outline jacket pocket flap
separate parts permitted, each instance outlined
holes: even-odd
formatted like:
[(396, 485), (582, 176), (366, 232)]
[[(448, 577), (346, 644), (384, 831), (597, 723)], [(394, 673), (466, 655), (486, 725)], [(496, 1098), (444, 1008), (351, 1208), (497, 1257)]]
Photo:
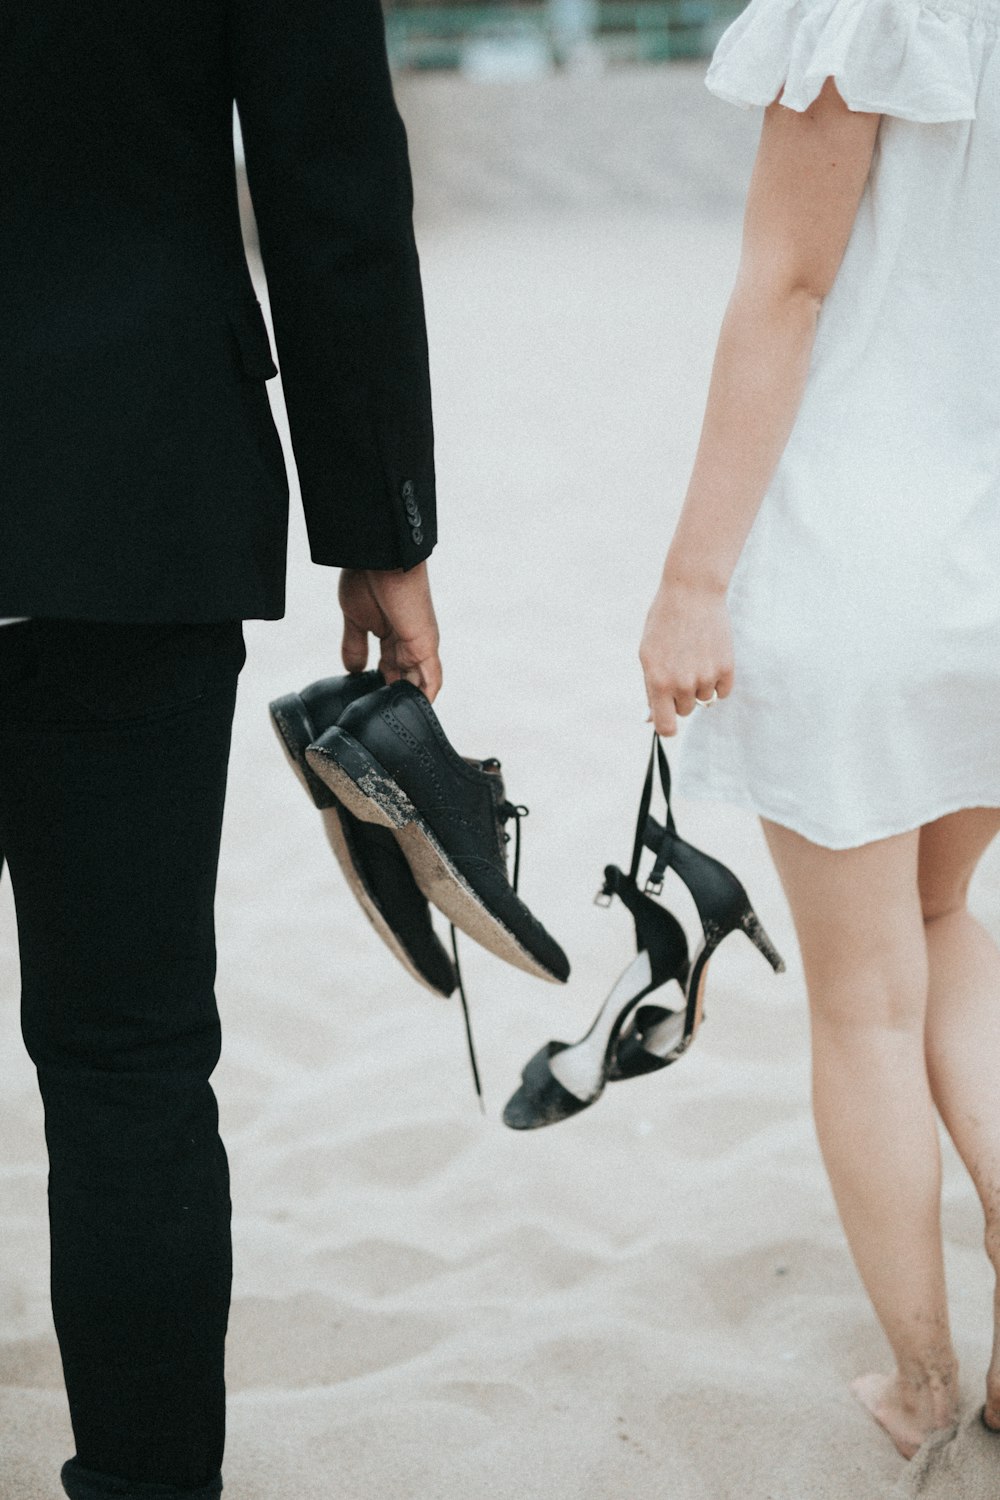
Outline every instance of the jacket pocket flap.
[(255, 299), (245, 298), (236, 306), (229, 309), (229, 320), (234, 333), (244, 374), (249, 378), (268, 380), (279, 373), (273, 357), (267, 328), (259, 302)]

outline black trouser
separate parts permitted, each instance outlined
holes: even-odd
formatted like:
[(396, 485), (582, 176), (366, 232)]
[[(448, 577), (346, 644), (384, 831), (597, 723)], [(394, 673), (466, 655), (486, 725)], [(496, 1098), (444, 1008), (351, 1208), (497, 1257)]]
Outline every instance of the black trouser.
[(0, 846), (7, 858), (16, 901), (22, 982), (22, 1030), (41, 1085), (49, 1159), (52, 1298), (77, 1451), (62, 1473), (72, 1498), (216, 1495), (221, 1487), (225, 1397), (223, 1359), (231, 1280), (229, 1174), (209, 1078), (219, 1057), (213, 905), (236, 680), (244, 658), (241, 624), (115, 626), (39, 620), (0, 629)]

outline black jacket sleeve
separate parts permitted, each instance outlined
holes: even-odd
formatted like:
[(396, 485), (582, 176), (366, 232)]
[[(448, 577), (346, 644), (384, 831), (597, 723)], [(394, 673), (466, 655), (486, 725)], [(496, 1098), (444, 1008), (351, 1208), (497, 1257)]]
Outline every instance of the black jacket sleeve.
[(313, 559), (323, 564), (380, 568), (411, 567), (428, 556), (436, 540), (433, 441), (426, 334), (418, 260), (412, 225), (412, 188), (405, 131), (393, 98), (380, 0), (230, 0), (232, 78), (273, 315), (282, 380)]

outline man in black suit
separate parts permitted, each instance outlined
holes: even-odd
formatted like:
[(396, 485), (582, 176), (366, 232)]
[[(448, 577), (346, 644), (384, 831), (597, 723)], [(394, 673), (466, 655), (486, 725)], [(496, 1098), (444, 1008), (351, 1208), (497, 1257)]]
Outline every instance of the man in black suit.
[(105, 0), (6, 0), (0, 19), (0, 475), (0, 617), (22, 617), (0, 629), (0, 844), (8, 858), (19, 920), (23, 1033), (40, 1080), (49, 1153), (53, 1307), (78, 1452), (62, 1470), (71, 1500), (219, 1495), (224, 1425), (223, 1349), (230, 1291), (229, 1180), (209, 1077), (219, 1055), (212, 906), (236, 678), (243, 660), (242, 619), (282, 615), (288, 485), (264, 382), (277, 372), (239, 234), (231, 125), (236, 98), (313, 560), (341, 568), (345, 664), (362, 667), (374, 631), (389, 679), (405, 675), (434, 697), (440, 682), (437, 632), (425, 567), (436, 536), (428, 365), (405, 135), (394, 105), (378, 0), (172, 0), (168, 6)]

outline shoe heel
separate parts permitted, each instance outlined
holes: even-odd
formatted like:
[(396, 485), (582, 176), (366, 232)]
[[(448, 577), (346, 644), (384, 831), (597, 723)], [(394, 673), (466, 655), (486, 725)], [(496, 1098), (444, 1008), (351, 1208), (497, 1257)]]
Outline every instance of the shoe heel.
[(271, 722), (279, 742), (291, 768), (316, 807), (322, 811), (336, 806), (336, 797), (308, 765), (304, 753), (315, 737), (314, 727), (301, 696), (293, 693), (274, 699), (269, 706)]
[(740, 925), (753, 944), (763, 955), (776, 973), (783, 973), (787, 970), (785, 964), (753, 909), (748, 907), (741, 919)]
[(344, 731), (334, 726), (307, 748), (305, 754), (308, 765), (340, 802), (359, 819), (399, 831), (415, 820), (416, 812), (410, 800), (385, 769), (365, 747)]

